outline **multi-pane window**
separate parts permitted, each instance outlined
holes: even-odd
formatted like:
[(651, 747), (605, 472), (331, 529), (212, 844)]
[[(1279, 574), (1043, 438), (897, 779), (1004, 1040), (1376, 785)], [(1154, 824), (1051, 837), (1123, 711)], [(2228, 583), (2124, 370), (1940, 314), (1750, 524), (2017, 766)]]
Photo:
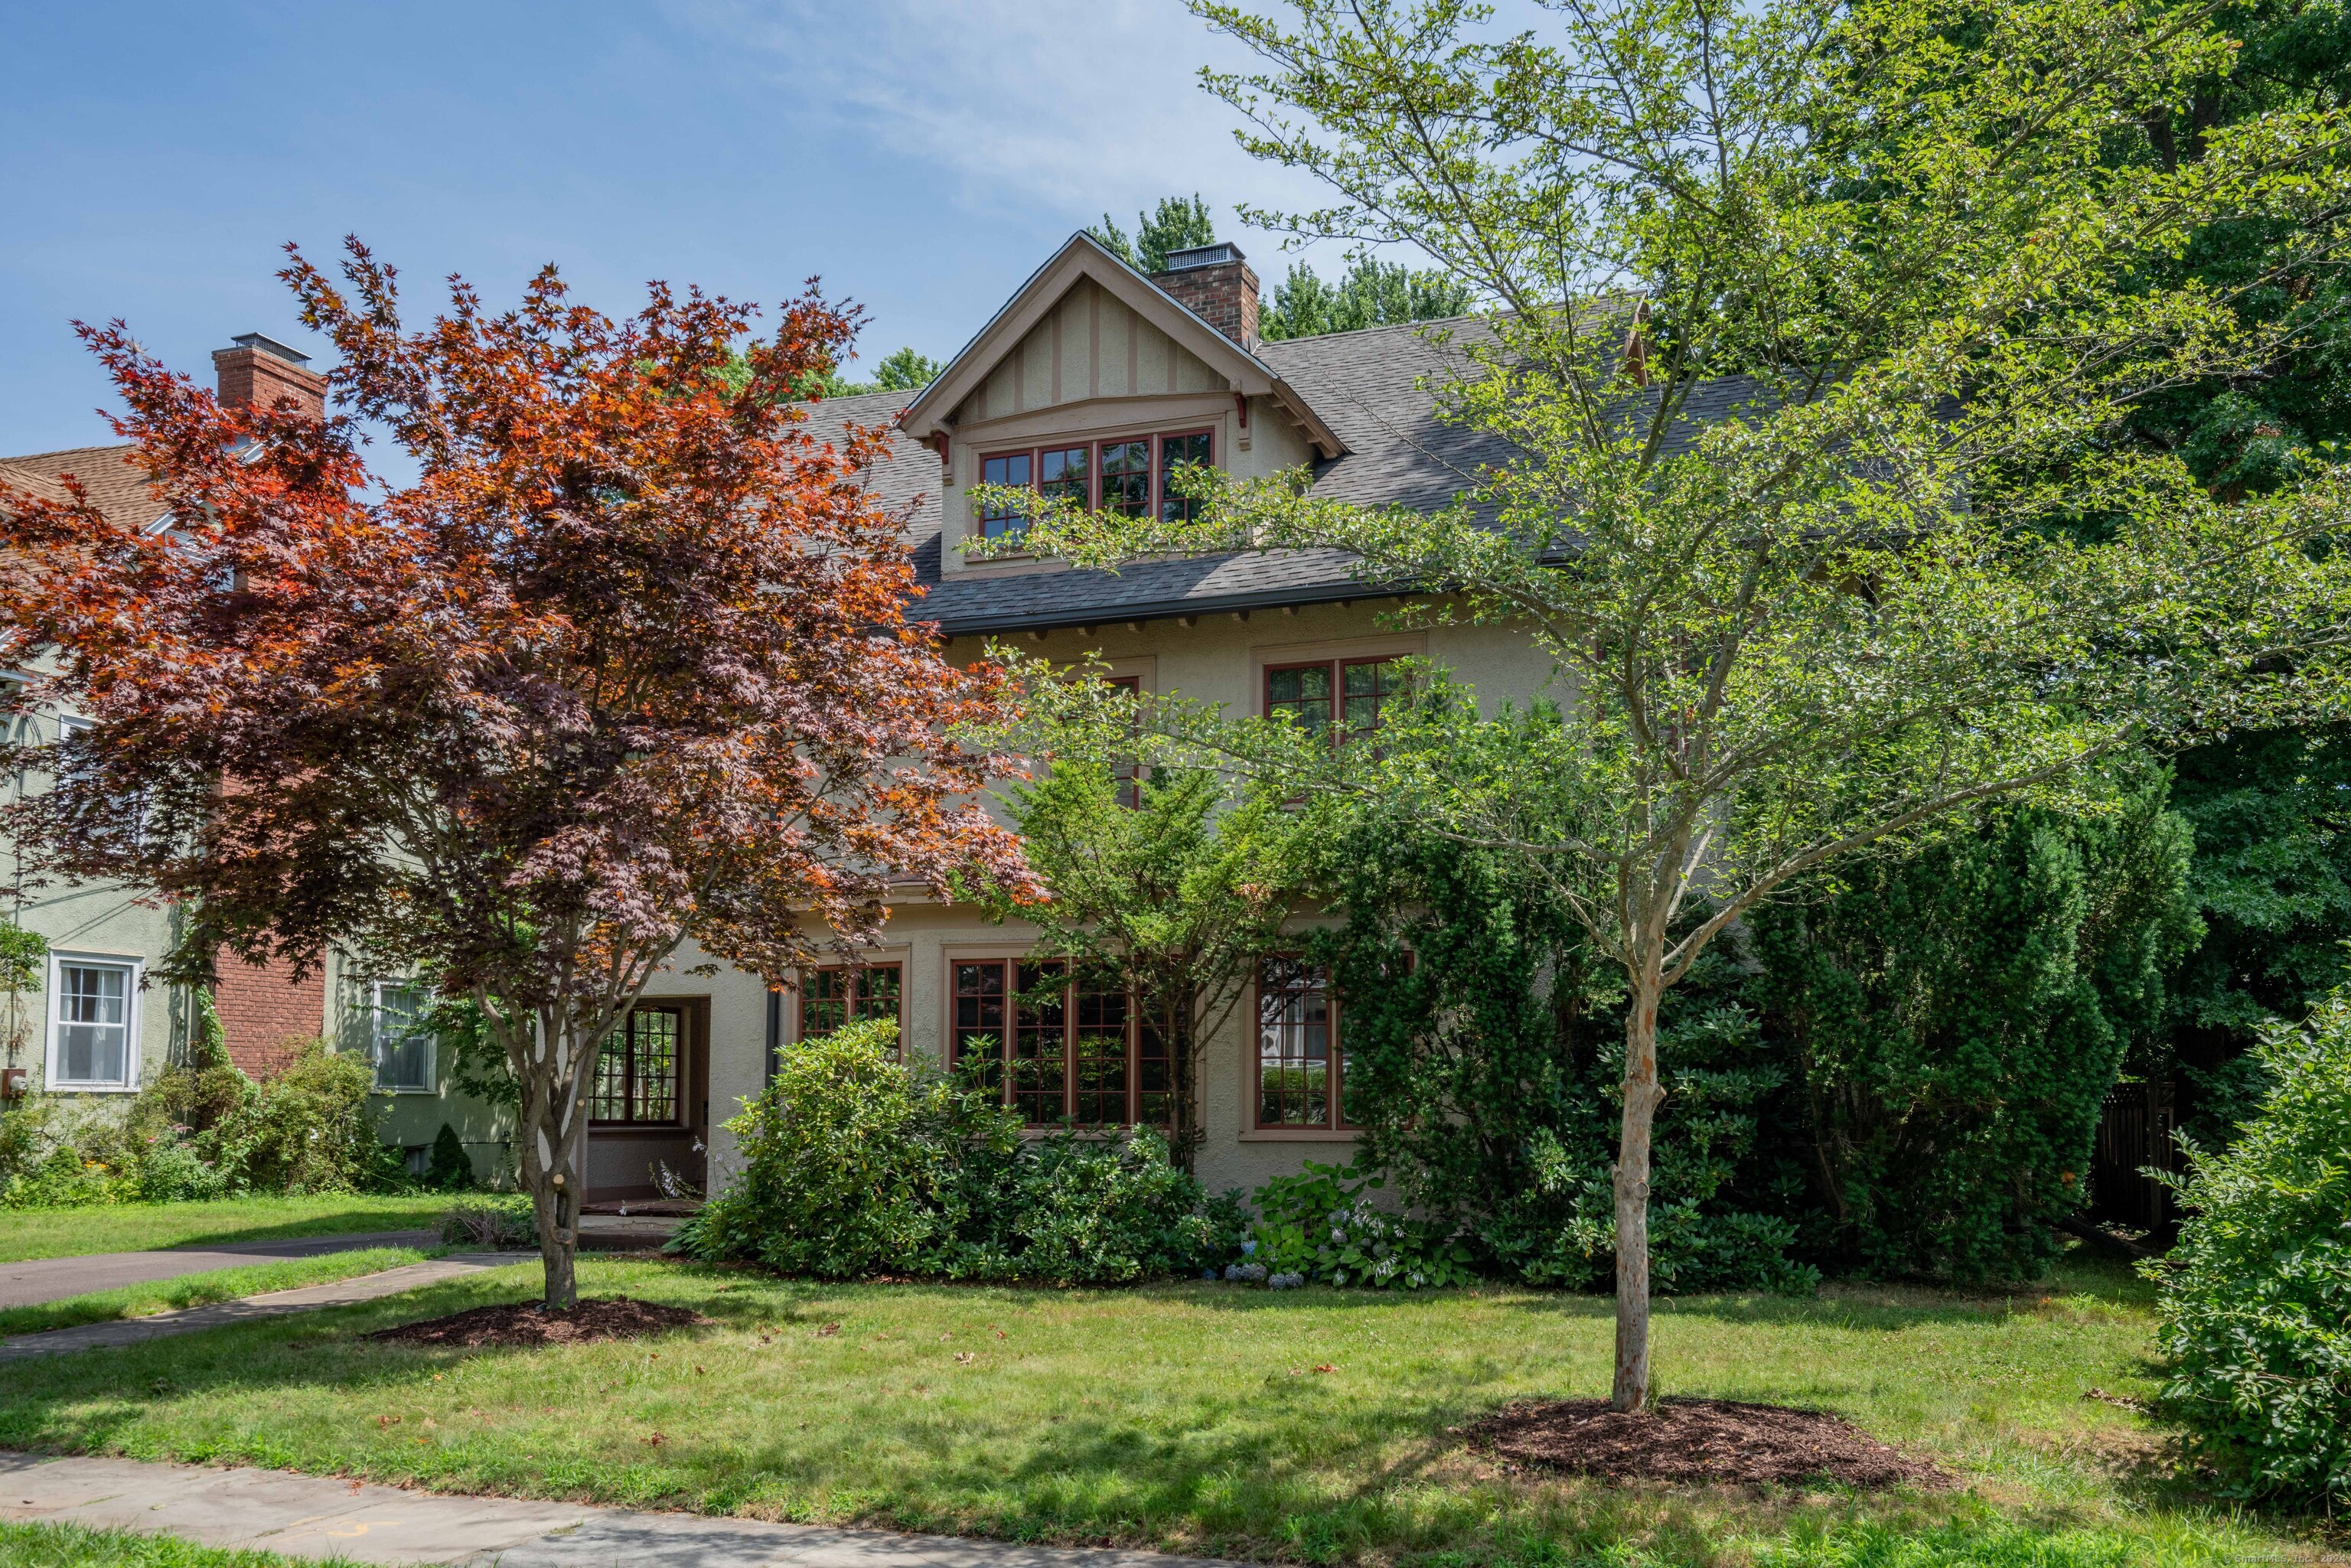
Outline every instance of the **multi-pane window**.
[(1102, 511), (1139, 517), (1148, 515), (1151, 503), (1152, 474), (1148, 439), (1103, 444), (1102, 447)]
[(1394, 657), (1328, 660), (1269, 667), (1266, 673), (1265, 709), (1268, 718), (1284, 716), (1308, 733), (1330, 735), (1333, 742), (1370, 735), (1379, 727), (1384, 706), (1403, 687), (1403, 674)]
[(1210, 435), (1204, 432), (1164, 436), (1160, 438), (1160, 514), (1164, 521), (1188, 521), (1197, 515), (1199, 501), (1177, 494), (1171, 480), (1178, 469), (1208, 465), (1211, 454)]
[(806, 977), (799, 1003), (799, 1038), (804, 1040), (830, 1034), (850, 1023), (874, 1017), (900, 1019), (902, 968), (896, 964), (821, 968)]
[(1293, 956), (1273, 956), (1261, 963), (1256, 988), (1257, 1038), (1257, 1127), (1336, 1130), (1349, 1124), (1343, 1111), (1345, 1064), (1340, 1045), (1337, 1010), (1325, 969)]
[(607, 1037), (599, 1058), (590, 1109), (591, 1122), (618, 1124), (675, 1124), (679, 1119), (684, 1020), (683, 1009), (642, 1003)]
[[(1197, 504), (1174, 494), (1168, 477), (1181, 466), (1211, 465), (1215, 450), (1211, 431), (1135, 436), (1103, 442), (982, 455), (981, 476), (984, 485), (1034, 489), (1070, 504), (1143, 518), (1157, 513), (1169, 520), (1189, 519)], [(1028, 520), (1019, 511), (991, 503), (980, 512), (979, 529), (985, 538), (1014, 538), (1025, 531)]]
[(53, 1051), (50, 1078), (53, 1086), (128, 1087), (135, 1076), (131, 1029), (137, 978), (133, 966), (60, 957), (56, 963), (51, 1017)]
[[(1020, 488), (1031, 486), (1036, 455), (1029, 451), (984, 457), (981, 467), (983, 484), (990, 486)], [(980, 521), (983, 537), (993, 538), (1016, 537), (1027, 531), (1028, 518), (1018, 511), (992, 504), (983, 509)]]
[(435, 1087), (433, 1038), (425, 1024), (426, 997), (421, 988), (409, 984), (386, 982), (372, 985), (366, 1024), (368, 1052), (374, 1067), (376, 1088), (386, 1091), (431, 1091)]
[(1066, 1121), (1089, 1127), (1165, 1122), (1171, 1086), (1166, 1030), (1143, 1023), (1125, 992), (1072, 984), (1060, 962), (1013, 959), (957, 960), (952, 965), (953, 1021), (950, 1044), (952, 1065), (976, 1084), (995, 1092), (1029, 1125), (1051, 1125)]

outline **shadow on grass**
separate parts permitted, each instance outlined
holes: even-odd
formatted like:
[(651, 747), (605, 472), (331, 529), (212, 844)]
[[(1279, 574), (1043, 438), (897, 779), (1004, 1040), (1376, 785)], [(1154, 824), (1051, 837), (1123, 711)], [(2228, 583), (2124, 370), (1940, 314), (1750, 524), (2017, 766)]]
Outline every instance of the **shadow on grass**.
[[(1503, 1470), (1464, 1448), (1456, 1428), (1503, 1402), (1483, 1363), (1428, 1364), (1392, 1384), (1253, 1373), (1222, 1385), (1155, 1386), (1145, 1366), (1112, 1364), (1040, 1401), (1034, 1385), (1016, 1396), (1017, 1360), (992, 1364), (1012, 1416), (951, 1368), (957, 1344), (925, 1343), (938, 1319), (900, 1339), (879, 1375), (898, 1386), (894, 1400), (873, 1399), (863, 1372), (833, 1366), (729, 1403), (763, 1375), (753, 1362), (711, 1365), (737, 1382), (703, 1394), (673, 1354), (676, 1382), (627, 1382), (617, 1369), (566, 1383), (547, 1374), (582, 1366), (577, 1349), (466, 1349), (369, 1343), (364, 1332), (538, 1293), (535, 1269), (445, 1282), (400, 1298), (30, 1365), (0, 1366), (0, 1444), (329, 1470), (456, 1491), (490, 1491), (1054, 1542), (1113, 1542), (1316, 1563), (1447, 1552), (1448, 1568), (1517, 1563), (1564, 1565), (1586, 1555), (1667, 1563), (1718, 1562), (1729, 1537), (1907, 1521), (1934, 1529), (1986, 1506), (1965, 1498), (1626, 1487)], [(1360, 1323), (1431, 1298), (1320, 1290), (1280, 1293), (1193, 1282), (1084, 1293), (1003, 1285), (862, 1285), (781, 1280), (736, 1268), (672, 1263), (655, 1276), (588, 1281), (590, 1295), (638, 1291), (703, 1312), (715, 1325), (640, 1342), (651, 1354), (726, 1334), (816, 1335), (827, 1322), (852, 1321), (842, 1345), (869, 1343), (855, 1321), (876, 1304), (941, 1303), (978, 1311), (1119, 1298), (1242, 1318), (1305, 1309)], [(385, 1444), (368, 1416), (423, 1393), (459, 1364), (483, 1360), (516, 1369), (507, 1395), (583, 1400), (578, 1424)], [(1841, 1322), (1842, 1302), (1746, 1302), (1715, 1297), (1673, 1309), (1774, 1314), (1745, 1321)], [(1605, 1319), (1607, 1299), (1495, 1289), (1485, 1304)], [(2150, 1511), (2185, 1514), (2204, 1500), (2152, 1470), (2124, 1484)], [(796, 1400), (858, 1399), (817, 1441), (792, 1433)], [(2048, 1531), (2073, 1529), (2089, 1514), (2057, 1503), (2034, 1512)], [(152, 1403), (236, 1396), (176, 1419)], [(667, 1444), (649, 1447), (643, 1428), (666, 1423)]]

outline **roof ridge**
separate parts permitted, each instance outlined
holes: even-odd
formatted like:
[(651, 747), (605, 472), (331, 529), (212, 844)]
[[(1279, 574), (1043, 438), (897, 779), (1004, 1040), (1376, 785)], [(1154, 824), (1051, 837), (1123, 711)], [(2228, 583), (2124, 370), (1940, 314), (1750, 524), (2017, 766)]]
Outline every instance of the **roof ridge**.
[(0, 463), (19, 464), (47, 458), (58, 457), (85, 452), (133, 451), (138, 447), (137, 442), (120, 442), (94, 445), (71, 447), (28, 454), (0, 455)]

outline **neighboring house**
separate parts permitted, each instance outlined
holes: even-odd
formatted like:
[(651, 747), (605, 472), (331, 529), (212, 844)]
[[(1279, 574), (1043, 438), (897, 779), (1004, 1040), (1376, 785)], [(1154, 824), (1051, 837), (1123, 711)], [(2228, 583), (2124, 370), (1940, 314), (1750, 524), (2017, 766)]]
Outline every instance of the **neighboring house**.
[[(1458, 355), (1437, 331), (1407, 326), (1269, 343), (1257, 337), (1258, 280), (1237, 248), (1222, 244), (1174, 254), (1166, 272), (1146, 279), (1081, 234), (1037, 271), (925, 390), (829, 399), (826, 416), (896, 428), (892, 459), (871, 476), (879, 499), (911, 508), (909, 546), (925, 596), (912, 613), (939, 622), (956, 662), (977, 658), (988, 638), (1015, 640), (1061, 661), (1099, 653), (1113, 676), (1138, 687), (1358, 730), (1375, 724), (1394, 659), (1426, 654), (1493, 697), (1525, 698), (1548, 682), (1551, 667), (1522, 634), (1494, 626), (1397, 632), (1382, 623), (1398, 601), (1365, 591), (1334, 552), (1142, 563), (1114, 575), (1071, 570), (1050, 560), (972, 561), (956, 548), (965, 537), (1016, 528), (1013, 518), (975, 517), (966, 492), (980, 482), (1053, 487), (1114, 508), (1181, 505), (1164, 486), (1172, 464), (1202, 461), (1243, 476), (1311, 465), (1318, 495), (1433, 509), (1504, 454), (1491, 440), (1435, 418), (1430, 390)], [(1033, 931), (925, 899), (902, 899), (861, 969), (819, 968), (784, 994), (737, 970), (690, 980), (691, 952), (657, 981), (648, 1005), (674, 1012), (684, 1062), (659, 1068), (705, 1119), (761, 1088), (773, 1053), (847, 1017), (895, 1014), (908, 1051), (945, 1063), (984, 1039), (1004, 1054), (1008, 1101), (1035, 1123), (1128, 1124), (1163, 1079), (1120, 996), (1066, 996), (1059, 1008), (1011, 1008)], [(1278, 960), (1201, 1058), (1202, 1178), (1213, 1188), (1253, 1186), (1309, 1158), (1343, 1161), (1354, 1134), (1344, 1114), (1347, 1004), (1313, 968)], [(590, 1181), (602, 1189), (632, 1185), (632, 1160), (601, 1128), (590, 1141)], [(711, 1174), (723, 1181), (730, 1149), (721, 1129)]]
[[(193, 998), (183, 990), (151, 982), (149, 972), (175, 945), (183, 929), (181, 912), (117, 883), (79, 883), (27, 889), (13, 912), (20, 925), (47, 940), (52, 957), (19, 1060), (28, 1087), (99, 1101), (132, 1094), (162, 1066), (183, 1056), (194, 1027)], [(413, 986), (369, 978), (346, 954), (334, 953), (321, 971), (297, 982), (288, 965), (249, 966), (224, 954), (214, 998), (232, 1061), (256, 1078), (279, 1072), (309, 1039), (371, 1054), (384, 1094), (382, 1134), (418, 1162), (444, 1120), (454, 1120), (481, 1171), (504, 1167), (504, 1135), (496, 1114), (469, 1102), (443, 1103), (444, 1067), (413, 1022), (423, 998)], [(130, 528), (162, 529), (171, 524), (128, 443), (0, 459), (0, 482), (29, 495), (65, 502), (64, 477), (76, 477), (108, 518)], [(214, 353), (218, 394), (225, 402), (273, 404), (283, 397), (322, 414), (325, 382), (298, 351), (256, 332)], [(18, 738), (49, 740), (82, 721), (71, 714), (36, 710), (9, 704), (5, 717)], [(18, 778), (11, 789), (38, 789), (40, 779)], [(0, 679), (21, 685), (23, 674), (0, 671)]]

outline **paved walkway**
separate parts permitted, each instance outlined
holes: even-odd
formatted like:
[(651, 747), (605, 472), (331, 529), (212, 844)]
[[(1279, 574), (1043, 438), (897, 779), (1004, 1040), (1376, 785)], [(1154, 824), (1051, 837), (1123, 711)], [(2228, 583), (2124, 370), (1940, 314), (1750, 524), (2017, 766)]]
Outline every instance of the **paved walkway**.
[(0, 1452), (0, 1517), (166, 1533), (209, 1545), (261, 1549), (295, 1557), (340, 1557), (367, 1563), (452, 1563), (481, 1568), (593, 1568), (658, 1561), (664, 1568), (1178, 1568), (1192, 1561), (1146, 1552), (1046, 1548), (982, 1541), (789, 1525), (549, 1502), (449, 1496), (255, 1469), (221, 1469), (109, 1458), (53, 1458)]
[(128, 1345), (157, 1338), (261, 1318), (370, 1301), (490, 1269), (538, 1260), (536, 1252), (485, 1252), (450, 1256), (322, 1285), (267, 1293), (235, 1301), (132, 1319), (44, 1332), (0, 1342), (0, 1361)]
[(170, 1280), (190, 1274), (350, 1250), (399, 1247), (430, 1249), (439, 1245), (437, 1235), (430, 1230), (394, 1231), (309, 1237), (143, 1251), (109, 1253), (0, 1263), (0, 1308), (33, 1305), (135, 1284)]

